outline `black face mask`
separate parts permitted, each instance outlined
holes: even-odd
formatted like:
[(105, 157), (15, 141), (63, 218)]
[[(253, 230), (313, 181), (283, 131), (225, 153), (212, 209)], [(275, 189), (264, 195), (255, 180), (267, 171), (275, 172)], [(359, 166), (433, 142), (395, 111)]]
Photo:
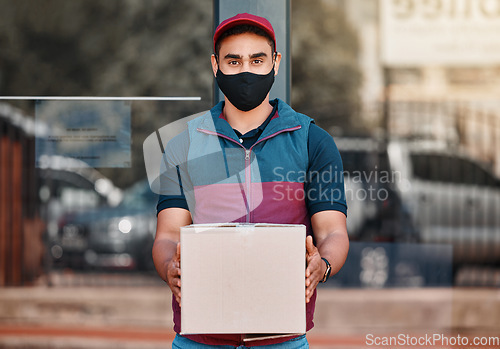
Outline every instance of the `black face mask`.
[(262, 75), (247, 72), (231, 75), (225, 75), (218, 68), (216, 75), (216, 81), (221, 91), (236, 108), (243, 111), (248, 111), (254, 109), (262, 103), (269, 92), (274, 82), (274, 66), (268, 74)]

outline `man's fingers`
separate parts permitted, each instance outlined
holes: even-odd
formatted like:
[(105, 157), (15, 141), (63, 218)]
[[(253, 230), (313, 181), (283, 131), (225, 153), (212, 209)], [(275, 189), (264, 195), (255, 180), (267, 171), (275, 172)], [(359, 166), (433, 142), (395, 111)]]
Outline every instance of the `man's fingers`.
[(181, 286), (181, 277), (180, 279), (181, 274), (181, 270), (179, 267), (179, 262), (173, 261), (172, 260), (172, 265), (169, 267), (168, 272), (167, 279), (168, 277), (168, 282), (173, 292), (175, 288), (180, 288)]
[(306, 303), (308, 303), (314, 292), (318, 284), (317, 280), (316, 282), (309, 279), (307, 280), (306, 281)]
[(306, 303), (309, 303), (310, 299), (312, 296), (312, 294), (314, 290), (311, 286), (310, 286), (306, 288)]
[(313, 239), (310, 235), (306, 237), (306, 249), (308, 254), (311, 254), (315, 252), (316, 248), (313, 243)]
[(181, 284), (180, 253), (180, 243), (177, 243), (176, 252), (171, 261), (169, 262), (167, 274), (168, 283), (173, 294), (176, 300), (180, 306), (181, 300)]
[(178, 242), (176, 248), (176, 252), (173, 258), (174, 261), (178, 261), (178, 265), (175, 266), (180, 266), (180, 254), (181, 256), (180, 242)]
[(172, 290), (173, 293), (176, 299), (176, 300), (179, 304), (180, 306), (181, 300), (181, 293), (180, 288), (178, 288), (174, 287)]
[(171, 267), (168, 271), (169, 275), (173, 277), (177, 277), (181, 275), (181, 269), (178, 267), (179, 266), (174, 264), (174, 267)]
[(181, 292), (181, 282), (180, 278), (173, 278), (170, 287), (172, 292), (176, 299), (179, 304), (180, 304)]
[(319, 253), (317, 249), (313, 244), (312, 237), (308, 236), (306, 240), (307, 254), (307, 266), (305, 276), (306, 276), (305, 281), (306, 291), (305, 295), (306, 297), (306, 303), (310, 303), (309, 302), (318, 284), (322, 278), (321, 259)]

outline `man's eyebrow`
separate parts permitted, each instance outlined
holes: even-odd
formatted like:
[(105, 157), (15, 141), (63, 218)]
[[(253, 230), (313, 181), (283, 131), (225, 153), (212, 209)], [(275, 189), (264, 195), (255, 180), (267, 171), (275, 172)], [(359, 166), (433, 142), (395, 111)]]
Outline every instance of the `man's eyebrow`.
[(261, 52), (257, 53), (250, 55), (250, 58), (267, 57), (267, 54), (264, 52)]
[(232, 58), (233, 59), (240, 59), (242, 58), (241, 55), (234, 54), (228, 53), (228, 54), (224, 56), (224, 59)]
[[(241, 55), (229, 53), (224, 56), (224, 59), (241, 59), (242, 57)], [(249, 58), (252, 58), (267, 57), (267, 54), (264, 52), (260, 52), (256, 53), (249, 55)]]

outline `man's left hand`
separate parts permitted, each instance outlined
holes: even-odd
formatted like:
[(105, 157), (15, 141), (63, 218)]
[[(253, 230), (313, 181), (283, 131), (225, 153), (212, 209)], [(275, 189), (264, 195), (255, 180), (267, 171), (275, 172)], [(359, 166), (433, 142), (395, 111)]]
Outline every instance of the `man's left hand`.
[(306, 285), (306, 303), (309, 303), (314, 291), (318, 284), (322, 279), (324, 275), (326, 269), (326, 265), (323, 261), (316, 246), (314, 246), (313, 240), (312, 236), (306, 236), (306, 260), (307, 264), (306, 273)]

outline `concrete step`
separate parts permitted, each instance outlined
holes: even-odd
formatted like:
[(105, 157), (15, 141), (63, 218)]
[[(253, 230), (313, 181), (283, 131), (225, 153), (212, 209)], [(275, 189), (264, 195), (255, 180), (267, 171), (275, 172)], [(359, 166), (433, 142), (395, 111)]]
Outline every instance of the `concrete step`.
[[(47, 348), (94, 348), (106, 347), (110, 340), (119, 340), (119, 336), (106, 339), (110, 331), (121, 331), (141, 337), (141, 331), (149, 331), (152, 340), (142, 340), (141, 347), (154, 348), (159, 344), (153, 339), (156, 333), (163, 346), (173, 337), (172, 325), (171, 295), (167, 285), (142, 287), (33, 287), (0, 289), (0, 348), (41, 348), (48, 341)], [(466, 335), (479, 334), (496, 335), (500, 334), (500, 290), (494, 289), (445, 288), (441, 289), (339, 289), (320, 287), (318, 293), (315, 320), (315, 327), (308, 336), (316, 347), (329, 347), (324, 343), (352, 343), (346, 346), (352, 348), (361, 343), (368, 334), (379, 335), (459, 334)], [(79, 346), (77, 337), (86, 337), (86, 329), (91, 332), (107, 329), (106, 334), (84, 339), (89, 346)], [(53, 339), (49, 332), (61, 328), (61, 338)], [(24, 328), (29, 334), (16, 336), (13, 328)], [(41, 347), (28, 344), (35, 339), (46, 338), (38, 341)], [(71, 329), (80, 329), (80, 335), (71, 335)], [(43, 328), (48, 329), (44, 335)], [(130, 346), (121, 345), (124, 349)], [(36, 328), (43, 329), (37, 332)]]

